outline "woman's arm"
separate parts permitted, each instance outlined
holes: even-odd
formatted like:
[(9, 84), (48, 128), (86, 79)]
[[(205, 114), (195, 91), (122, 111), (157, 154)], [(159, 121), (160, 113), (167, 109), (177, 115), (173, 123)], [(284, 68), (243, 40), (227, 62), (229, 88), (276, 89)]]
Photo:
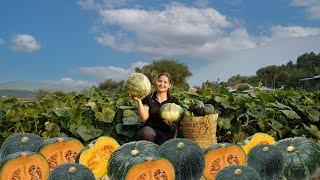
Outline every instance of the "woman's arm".
[(149, 107), (144, 105), (142, 102), (142, 100), (137, 98), (133, 98), (136, 100), (137, 104), (137, 108), (140, 119), (144, 122), (146, 122), (146, 121), (149, 117)]

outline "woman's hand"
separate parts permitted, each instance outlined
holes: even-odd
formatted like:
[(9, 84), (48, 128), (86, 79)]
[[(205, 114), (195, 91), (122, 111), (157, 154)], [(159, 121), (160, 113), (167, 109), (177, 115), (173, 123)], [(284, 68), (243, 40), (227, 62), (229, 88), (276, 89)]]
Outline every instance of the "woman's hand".
[(141, 99), (138, 98), (133, 96), (130, 94), (129, 93), (129, 98), (133, 99), (134, 101), (135, 99), (135, 104), (136, 108), (138, 111), (139, 116), (142, 121), (144, 122), (148, 119), (149, 115), (149, 111), (148, 113), (149, 108), (144, 106)]

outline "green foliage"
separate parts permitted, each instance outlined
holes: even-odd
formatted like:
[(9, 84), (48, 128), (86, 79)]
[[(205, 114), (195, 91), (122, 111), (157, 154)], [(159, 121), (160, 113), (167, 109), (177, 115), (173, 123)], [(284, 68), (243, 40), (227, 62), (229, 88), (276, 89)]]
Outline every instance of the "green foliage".
[(137, 68), (136, 71), (145, 74), (149, 79), (151, 83), (152, 83), (156, 82), (157, 77), (159, 73), (167, 72), (171, 74), (173, 87), (176, 90), (184, 90), (188, 89), (189, 85), (186, 81), (188, 77), (192, 76), (192, 74), (188, 68), (189, 67), (185, 64), (172, 59), (159, 59), (161, 60), (155, 61), (151, 64), (145, 66), (141, 68)]
[[(140, 119), (135, 108), (135, 103), (123, 93), (117, 93), (113, 95), (93, 87), (89, 90), (81, 93), (47, 92), (41, 92), (35, 99), (29, 100), (10, 99), (0, 100), (0, 142), (10, 135), (19, 132), (25, 132), (37, 134), (45, 138), (60, 136), (68, 136), (78, 138), (85, 144), (98, 137), (104, 135), (110, 136), (114, 138), (121, 144), (138, 139), (136, 134), (143, 123)], [(207, 92), (203, 91), (201, 95), (195, 93), (181, 92), (172, 94), (179, 99), (181, 105), (186, 111), (190, 113), (190, 105), (197, 101), (201, 101), (205, 104), (212, 104), (215, 112), (219, 113), (217, 132), (217, 137), (219, 142), (237, 142), (242, 141), (247, 137), (257, 132), (264, 132), (273, 136), (277, 139), (282, 139), (287, 137), (302, 136), (310, 138), (319, 139), (320, 115), (320, 91), (307, 92), (307, 93), (294, 90), (275, 90), (269, 93), (254, 88), (244, 92), (237, 91), (231, 94), (226, 88), (219, 88), (215, 92), (211, 91)]]

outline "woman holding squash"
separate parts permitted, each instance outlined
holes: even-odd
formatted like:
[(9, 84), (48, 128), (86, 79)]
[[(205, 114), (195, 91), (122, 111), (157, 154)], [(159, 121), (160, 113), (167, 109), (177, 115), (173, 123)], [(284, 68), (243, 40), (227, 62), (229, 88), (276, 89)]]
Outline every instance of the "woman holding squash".
[(138, 138), (154, 142), (159, 145), (169, 139), (174, 138), (175, 132), (174, 128), (167, 124), (164, 119), (161, 118), (160, 113), (160, 109), (164, 104), (169, 103), (173, 103), (178, 104), (178, 99), (175, 97), (170, 95), (169, 90), (171, 86), (172, 79), (170, 74), (165, 72), (159, 74), (156, 80), (155, 85), (156, 90), (148, 95), (144, 99), (140, 99), (133, 96), (137, 103), (137, 109), (139, 113), (140, 118), (144, 123), (143, 127), (138, 131)]

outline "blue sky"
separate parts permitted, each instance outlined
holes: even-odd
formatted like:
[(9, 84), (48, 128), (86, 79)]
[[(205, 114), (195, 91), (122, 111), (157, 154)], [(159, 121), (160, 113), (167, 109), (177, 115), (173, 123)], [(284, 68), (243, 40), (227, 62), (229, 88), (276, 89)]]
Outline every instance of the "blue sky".
[(311, 51), (320, 52), (320, 0), (273, 0), (265, 1), (243, 0), (182, 0), (178, 1), (156, 0), (76, 0), (72, 1), (58, 0), (30, 0), (26, 1), (10, 0), (1, 0), (0, 5), (0, 88), (14, 88), (17, 84), (24, 82), (23, 86), (27, 89), (28, 83), (41, 83), (51, 87), (62, 88), (73, 88), (86, 87), (96, 84), (104, 79), (122, 80), (136, 67), (140, 67), (160, 58), (174, 58), (188, 65), (193, 74), (189, 81), (192, 85), (197, 85), (207, 80), (227, 80), (230, 76), (238, 74), (253, 75), (258, 68), (268, 65), (278, 65), (283, 64), (291, 60), (295, 61), (298, 56)]

